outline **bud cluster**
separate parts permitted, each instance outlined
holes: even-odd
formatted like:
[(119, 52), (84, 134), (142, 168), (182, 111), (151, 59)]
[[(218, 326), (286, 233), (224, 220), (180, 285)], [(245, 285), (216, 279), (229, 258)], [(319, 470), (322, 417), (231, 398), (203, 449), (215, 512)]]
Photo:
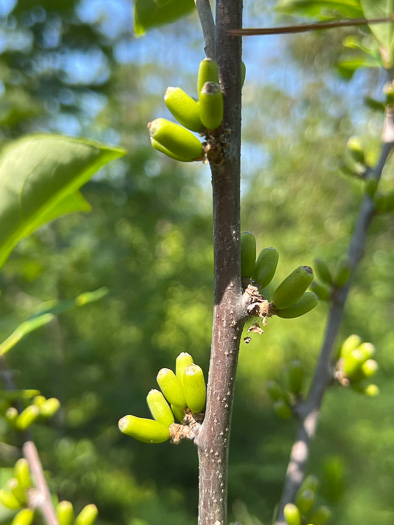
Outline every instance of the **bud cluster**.
[[(300, 266), (284, 279), (274, 291), (273, 298), (270, 308), (271, 315), (276, 315), (282, 318), (295, 318), (304, 315), (314, 308), (318, 303), (315, 293), (309, 292), (305, 292), (313, 279), (313, 272), (311, 268), (307, 266)], [(254, 236), (251, 232), (243, 232), (241, 238), (241, 277), (245, 279), (252, 279), (256, 281), (260, 289), (265, 288), (272, 280), (275, 274), (279, 258), (279, 254), (276, 249), (272, 247), (263, 249), (260, 253), (256, 262), (256, 240)]]
[(291, 503), (287, 504), (284, 509), (284, 516), (288, 525), (300, 525), (304, 524), (313, 525), (325, 525), (331, 516), (331, 510), (326, 505), (315, 506), (315, 504), (319, 482), (318, 478), (312, 474), (305, 477), (305, 478), (296, 495), (295, 504)]
[[(39, 391), (35, 390), (23, 390), (19, 391), (2, 392), (0, 402), (0, 415), (4, 417), (10, 426), (17, 431), (22, 432), (28, 429), (33, 423), (46, 420), (54, 416), (60, 407), (60, 401), (56, 398), (50, 398), (48, 399), (41, 395)], [(21, 402), (26, 406), (20, 411), (13, 405), (17, 401)]]
[(340, 354), (337, 366), (336, 376), (339, 382), (344, 386), (349, 386), (356, 391), (371, 396), (376, 396), (379, 392), (377, 385), (369, 383), (369, 379), (375, 375), (378, 370), (378, 363), (372, 358), (375, 353), (375, 346), (368, 342), (362, 342), (361, 338), (357, 335), (353, 334), (348, 337), (343, 343), (340, 350)]
[(161, 369), (157, 376), (157, 382), (161, 390), (152, 389), (147, 396), (147, 403), (153, 419), (142, 418), (130, 415), (124, 416), (119, 422), (119, 429), (124, 433), (140, 441), (148, 443), (160, 443), (168, 440), (171, 436), (171, 428), (175, 421), (174, 416), (182, 424), (187, 411), (196, 414), (200, 414), (205, 410), (206, 396), (206, 386), (203, 372), (201, 368), (193, 362), (193, 358), (190, 354), (183, 352), (176, 358), (176, 373), (167, 368)]

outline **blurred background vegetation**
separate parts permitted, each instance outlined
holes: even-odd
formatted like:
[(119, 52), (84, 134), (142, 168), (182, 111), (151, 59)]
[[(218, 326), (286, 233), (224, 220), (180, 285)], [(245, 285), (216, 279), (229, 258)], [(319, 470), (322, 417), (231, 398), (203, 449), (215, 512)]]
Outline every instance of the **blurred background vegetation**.
[[(184, 165), (163, 157), (149, 147), (146, 122), (168, 114), (162, 99), (166, 86), (180, 86), (195, 95), (196, 72), (204, 51), (196, 15), (136, 39), (132, 33), (132, 7), (129, 0), (1, 0), (0, 11), (0, 142), (37, 130), (83, 136), (127, 147), (128, 158), (111, 164), (82, 189), (93, 208), (92, 213), (61, 218), (20, 243), (0, 274), (0, 337), (1, 341), (43, 301), (71, 298), (106, 285), (110, 293), (99, 302), (66, 313), (46, 327), (27, 337), (8, 355), (19, 388), (37, 388), (47, 397), (59, 397), (63, 409), (50, 425), (35, 427), (34, 434), (53, 490), (60, 498), (73, 501), (77, 510), (94, 501), (100, 510), (99, 524), (152, 525), (161, 524), (182, 525), (196, 522), (198, 467), (193, 444), (147, 446), (119, 434), (116, 421), (126, 413), (148, 417), (145, 399), (160, 367), (173, 367), (176, 355), (187, 350), (207, 372), (211, 331), (213, 268), (212, 229), (209, 167)], [(334, 264), (345, 253), (362, 195), (362, 183), (342, 176), (337, 168), (349, 135), (360, 135), (371, 162), (377, 157), (382, 116), (363, 106), (363, 95), (379, 96), (384, 79), (378, 69), (357, 71), (351, 80), (340, 79), (334, 67), (349, 29), (310, 35), (244, 39), (244, 60), (248, 69), (244, 93), (242, 229), (255, 233), (259, 248), (275, 246), (281, 255), (276, 283), (299, 264), (312, 264), (316, 256)], [(394, 263), (392, 216), (380, 216), (374, 221), (364, 260), (354, 283), (341, 332), (341, 341), (354, 332), (377, 346), (379, 397), (370, 399), (349, 390), (331, 389), (325, 398), (309, 471), (337, 478), (336, 489), (323, 486), (324, 501), (333, 503), (335, 525), (394, 524), (394, 446), (393, 385), (394, 359), (392, 270)], [(306, 317), (291, 321), (272, 318), (262, 336), (253, 335), (250, 345), (242, 344), (231, 440), (229, 494), (230, 518), (246, 525), (270, 524), (280, 493), (296, 423), (276, 419), (264, 386), (294, 357), (301, 359), (311, 378), (323, 333), (327, 306), (323, 303)], [(245, 1), (245, 27), (278, 24), (273, 1)], [(5, 480), (19, 442), (0, 419), (0, 452), (1, 480)], [(384, 171), (383, 188), (393, 188), (393, 161)]]

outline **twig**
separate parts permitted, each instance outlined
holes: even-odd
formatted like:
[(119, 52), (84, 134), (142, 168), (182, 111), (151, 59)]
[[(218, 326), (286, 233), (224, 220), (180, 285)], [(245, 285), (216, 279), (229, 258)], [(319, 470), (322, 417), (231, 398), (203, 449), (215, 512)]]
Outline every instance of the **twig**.
[(269, 28), (247, 28), (228, 30), (229, 34), (236, 36), (249, 36), (264, 35), (287, 34), (300, 33), (342, 27), (346, 27), (384, 23), (394, 22), (394, 16), (389, 17), (379, 18), (373, 19), (357, 18), (346, 20), (313, 23), (311, 24), (302, 24), (289, 26)]
[(56, 513), (52, 503), (51, 496), (45, 477), (40, 459), (35, 445), (33, 441), (26, 441), (23, 445), (23, 453), (29, 464), (29, 467), (33, 475), (37, 490), (33, 492), (34, 506), (39, 508), (47, 525), (59, 525)]
[(204, 49), (207, 58), (215, 59), (215, 25), (210, 4), (210, 0), (195, 0), (195, 4), (199, 15), (200, 21), (202, 27), (205, 45)]
[[(32, 440), (31, 431), (26, 431), (21, 434), (23, 442), (23, 453), (29, 464), (30, 469), (33, 475), (36, 486), (36, 490), (29, 492), (29, 504), (34, 508), (39, 508), (44, 518), (46, 525), (59, 525), (56, 513), (52, 502), (50, 493), (43, 471), (42, 465), (35, 445)], [(10, 391), (16, 390), (12, 372), (8, 368), (5, 358), (0, 355), (0, 375), (6, 389)]]
[[(316, 430), (320, 406), (327, 387), (331, 379), (330, 365), (335, 343), (343, 316), (344, 308), (354, 274), (362, 258), (366, 242), (367, 233), (375, 212), (374, 203), (368, 194), (364, 194), (360, 209), (356, 226), (348, 250), (348, 258), (351, 270), (351, 276), (346, 285), (336, 291), (333, 296), (321, 351), (307, 400), (300, 406), (297, 412), (299, 419), (299, 424), (295, 441), (293, 445), (287, 470), (284, 488), (279, 507), (277, 520), (274, 525), (285, 525), (283, 511), (286, 504), (294, 501), (298, 489), (305, 475), (306, 468), (310, 453), (310, 446)], [(384, 167), (394, 145), (394, 139), (388, 140), (391, 135), (394, 124), (394, 117), (391, 111), (387, 111), (384, 127), (380, 157), (373, 171), (373, 176), (378, 182)]]

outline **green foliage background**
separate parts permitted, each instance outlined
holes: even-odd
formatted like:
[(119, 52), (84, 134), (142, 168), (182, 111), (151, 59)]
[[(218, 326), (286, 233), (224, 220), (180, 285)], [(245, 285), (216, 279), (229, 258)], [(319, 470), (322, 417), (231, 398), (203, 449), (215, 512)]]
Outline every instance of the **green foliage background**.
[[(2, 95), (0, 102), (1, 141), (32, 131), (57, 131), (124, 145), (130, 154), (98, 174), (82, 191), (94, 208), (90, 214), (63, 218), (20, 243), (1, 273), (0, 338), (4, 339), (43, 300), (72, 298), (81, 292), (107, 286), (111, 293), (100, 302), (64, 314), (54, 322), (23, 340), (8, 356), (20, 388), (38, 388), (46, 397), (57, 396), (64, 408), (51, 425), (35, 427), (35, 435), (53, 491), (79, 508), (94, 501), (100, 509), (99, 524), (151, 525), (162, 524), (182, 525), (196, 521), (198, 461), (192, 444), (147, 446), (119, 434), (116, 421), (127, 413), (147, 417), (146, 397), (160, 367), (172, 367), (179, 352), (188, 351), (207, 372), (211, 331), (213, 268), (211, 203), (208, 166), (181, 166), (150, 149), (145, 126), (150, 119), (167, 115), (161, 96), (168, 85), (180, 85), (193, 95), (197, 65), (203, 57), (200, 33), (195, 16), (135, 41), (131, 34), (130, 4), (120, 1), (97, 2), (19, 0), (10, 18), (0, 18), (0, 33), (8, 38), (0, 56)], [(260, 248), (275, 246), (281, 255), (276, 283), (299, 264), (311, 264), (319, 256), (335, 265), (346, 249), (362, 194), (362, 183), (344, 178), (336, 168), (351, 134), (361, 135), (371, 162), (377, 157), (382, 116), (363, 107), (363, 94), (378, 95), (383, 82), (378, 70), (357, 72), (349, 84), (338, 77), (333, 66), (341, 52), (345, 31), (303, 36), (245, 41), (246, 83), (244, 89), (243, 198), (242, 229), (254, 231)], [(375, 219), (364, 260), (352, 289), (340, 337), (355, 333), (376, 344), (381, 395), (371, 400), (352, 392), (333, 388), (326, 395), (309, 470), (322, 476), (328, 470), (338, 476), (337, 489), (323, 486), (324, 494), (333, 504), (335, 525), (392, 524), (394, 520), (393, 492), (394, 438), (392, 406), (394, 361), (392, 268), (394, 264), (392, 215)], [(263, 336), (254, 335), (249, 345), (242, 344), (230, 452), (230, 516), (244, 525), (269, 524), (280, 493), (296, 423), (276, 419), (265, 391), (266, 380), (278, 376), (283, 365), (295, 357), (302, 359), (310, 379), (321, 342), (327, 307), (323, 304), (301, 320), (270, 320)], [(13, 462), (18, 441), (0, 419), (1, 455), (2, 479)], [(246, 22), (274, 24), (270, 3), (246, 2)], [(383, 188), (393, 188), (393, 160), (384, 171)]]

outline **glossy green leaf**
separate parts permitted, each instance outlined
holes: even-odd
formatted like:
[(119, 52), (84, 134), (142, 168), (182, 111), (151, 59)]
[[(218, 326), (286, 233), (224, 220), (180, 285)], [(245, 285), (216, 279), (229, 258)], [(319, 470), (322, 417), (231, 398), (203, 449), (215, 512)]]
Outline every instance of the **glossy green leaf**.
[(91, 141), (61, 136), (45, 135), (29, 135), (8, 144), (0, 151), (0, 267), (4, 264), (15, 245), (24, 237), (46, 222), (64, 213), (88, 208), (87, 202), (76, 191), (85, 183), (106, 163), (125, 154), (123, 149), (102, 145)]
[(161, 7), (153, 0), (136, 0), (134, 10), (134, 31), (136, 36), (140, 36), (144, 35), (146, 31), (155, 27), (171, 23), (182, 17), (189, 15), (195, 8), (194, 0), (173, 0)]
[[(371, 24), (369, 27), (379, 43), (384, 49), (382, 53), (386, 67), (393, 67), (394, 63), (394, 22), (387, 22), (389, 23)], [(389, 17), (394, 14), (394, 0), (361, 0), (361, 3), (365, 18), (369, 19)]]

